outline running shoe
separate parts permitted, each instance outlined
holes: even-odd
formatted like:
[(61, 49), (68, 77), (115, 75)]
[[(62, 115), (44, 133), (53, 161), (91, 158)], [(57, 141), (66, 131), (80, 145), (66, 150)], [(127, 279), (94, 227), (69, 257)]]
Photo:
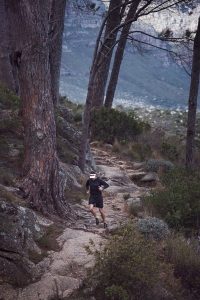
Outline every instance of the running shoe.
[(96, 225), (99, 225), (99, 218), (96, 218)]
[(107, 226), (107, 223), (104, 223), (104, 227), (106, 230)]

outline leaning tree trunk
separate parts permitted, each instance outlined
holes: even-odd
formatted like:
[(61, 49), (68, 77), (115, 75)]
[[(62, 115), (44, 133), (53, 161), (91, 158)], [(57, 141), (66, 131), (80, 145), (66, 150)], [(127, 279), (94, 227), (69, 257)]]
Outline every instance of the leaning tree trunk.
[(67, 208), (64, 202), (64, 193), (61, 181), (59, 175), (59, 163), (56, 151), (56, 125), (55, 125), (53, 104), (51, 92), (51, 71), (49, 57), (50, 53), (49, 48), (49, 18), (51, 10), (51, 0), (36, 0), (16, 1), (13, 6), (13, 0), (6, 0), (6, 14), (8, 19), (12, 45), (14, 53), (17, 51), (18, 55), (18, 62), (15, 67), (18, 71), (23, 109), (24, 141), (24, 162), (23, 164), (24, 178), (21, 183), (21, 188), (31, 207), (32, 207), (46, 215), (54, 214), (58, 214), (63, 217), (68, 215)]
[(49, 59), (50, 59), (51, 82), (51, 87), (52, 95), (54, 106), (57, 106), (59, 101), (59, 87), (60, 73), (61, 63), (62, 45), (62, 41), (64, 26), (66, 3), (67, 0), (53, 0), (52, 2), (51, 9), (51, 13), (49, 31), (50, 53)]
[[(93, 107), (98, 108), (102, 106), (103, 106), (105, 89), (107, 81), (109, 69), (113, 51), (113, 46), (116, 41), (117, 32), (115, 32), (108, 40), (107, 44), (106, 42), (106, 47), (104, 47), (101, 56), (102, 54), (102, 63), (100, 68), (96, 76), (93, 87), (92, 106)], [(119, 12), (123, 9), (119, 6), (122, 2), (122, 0), (111, 0), (110, 2), (109, 9), (108, 13), (110, 13), (110, 15), (107, 21), (104, 37), (104, 39), (108, 36), (112, 30), (120, 24), (122, 16)], [(108, 54), (108, 49), (110, 49), (109, 53)]]
[(186, 167), (194, 167), (195, 147), (195, 131), (196, 115), (197, 101), (199, 85), (200, 65), (200, 19), (199, 17), (198, 24), (196, 35), (194, 41), (193, 58), (192, 69), (191, 78), (190, 91), (188, 105), (188, 115), (187, 130), (186, 151)]
[[(120, 38), (115, 55), (113, 66), (106, 94), (105, 102), (104, 106), (108, 108), (112, 107), (112, 105), (116, 88), (120, 69), (126, 44), (128, 34), (132, 23), (129, 23), (124, 26), (120, 36)], [(142, 0), (137, 0), (132, 3), (125, 21), (126, 22), (134, 17), (135, 14), (138, 6), (141, 1)]]

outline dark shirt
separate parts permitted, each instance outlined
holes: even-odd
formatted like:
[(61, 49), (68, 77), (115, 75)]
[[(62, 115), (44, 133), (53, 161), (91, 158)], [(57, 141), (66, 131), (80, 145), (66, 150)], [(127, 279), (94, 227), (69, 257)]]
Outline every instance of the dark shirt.
[(95, 180), (89, 179), (87, 180), (86, 185), (86, 189), (89, 190), (90, 188), (90, 195), (95, 196), (101, 196), (102, 194), (102, 192), (98, 190), (98, 187), (103, 186), (104, 189), (108, 188), (109, 186), (106, 182), (101, 179), (97, 177)]

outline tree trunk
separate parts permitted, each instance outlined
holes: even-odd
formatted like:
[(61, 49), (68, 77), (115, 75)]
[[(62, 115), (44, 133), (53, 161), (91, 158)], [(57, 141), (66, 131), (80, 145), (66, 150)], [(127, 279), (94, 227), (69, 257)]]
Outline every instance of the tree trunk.
[[(109, 69), (113, 51), (112, 47), (116, 41), (117, 32), (114, 32), (116, 33), (112, 35), (112, 39), (111, 37), (109, 38), (107, 44), (106, 42), (106, 47), (103, 48), (102, 57), (103, 61), (99, 70), (96, 76), (96, 78), (93, 87), (92, 103), (92, 107), (98, 108), (102, 106), (104, 101), (104, 97), (105, 89), (107, 81)], [(120, 14), (121, 7), (117, 7), (122, 3), (122, 0), (111, 0), (110, 2), (109, 9), (108, 13), (111, 12), (107, 22), (104, 37), (104, 39), (108, 36), (113, 29), (120, 24), (122, 16)], [(112, 49), (109, 53), (107, 55), (108, 49)], [(116, 7), (118, 8), (114, 9)]]
[(49, 32), (50, 54), (49, 58), (50, 60), (51, 82), (51, 88), (53, 101), (55, 108), (58, 104), (59, 100), (59, 87), (60, 73), (61, 63), (62, 45), (62, 41), (64, 26), (66, 3), (67, 0), (53, 0), (51, 6), (51, 12), (50, 21)]
[(95, 71), (93, 66), (92, 65), (88, 87), (87, 95), (84, 112), (82, 128), (82, 139), (80, 152), (79, 159), (79, 166), (82, 172), (84, 173), (86, 157), (86, 153), (88, 141), (88, 133), (90, 118), (90, 110), (92, 102), (93, 87), (95, 79), (95, 75), (96, 71)]
[(13, 92), (19, 95), (19, 86), (15, 80), (14, 77), (14, 71), (11, 62), (13, 58), (13, 64), (15, 63), (15, 59), (13, 55), (13, 57), (11, 57), (11, 46), (9, 43), (8, 22), (6, 18), (5, 4), (5, 0), (0, 0), (0, 52), (0, 82), (2, 82), (6, 83), (9, 89)]
[(192, 69), (191, 78), (190, 91), (188, 105), (188, 115), (187, 130), (186, 151), (186, 167), (194, 167), (195, 149), (195, 131), (196, 115), (197, 101), (199, 85), (200, 65), (200, 19), (199, 17), (198, 24), (196, 35), (194, 41), (193, 58)]
[(21, 188), (31, 207), (46, 215), (57, 214), (65, 218), (69, 213), (69, 207), (65, 205), (63, 188), (59, 176), (59, 163), (56, 151), (56, 125), (55, 125), (53, 104), (51, 92), (51, 71), (49, 57), (50, 53), (49, 38), (49, 17), (51, 13), (51, 0), (37, 0), (17, 1), (13, 4), (13, 0), (6, 0), (6, 14), (9, 24), (9, 31), (11, 38), (11, 42), (14, 53), (18, 52), (18, 60), (15, 66), (18, 72), (21, 91), (21, 96), (23, 103), (24, 146), (24, 154), (23, 173), (25, 176), (21, 183)]
[[(128, 34), (132, 23), (127, 23), (123, 28), (121, 33), (120, 38), (115, 55), (113, 66), (108, 86), (105, 101), (105, 107), (110, 108), (112, 107), (112, 105), (116, 88), (120, 69), (126, 44)], [(137, 0), (132, 3), (125, 21), (126, 22), (134, 17), (135, 14), (138, 6), (141, 1), (142, 0)]]

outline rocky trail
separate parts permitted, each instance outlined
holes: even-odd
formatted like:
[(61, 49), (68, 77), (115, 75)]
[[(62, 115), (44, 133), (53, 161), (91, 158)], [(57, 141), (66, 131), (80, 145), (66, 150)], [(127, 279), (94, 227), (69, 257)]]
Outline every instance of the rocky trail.
[[(125, 160), (111, 152), (100, 150), (96, 148), (92, 148), (92, 152), (98, 168), (98, 175), (109, 184), (109, 188), (103, 192), (104, 202), (104, 208), (108, 225), (107, 229), (103, 229), (103, 222), (96, 226), (94, 218), (88, 210), (88, 199), (82, 199), (80, 204), (75, 204), (75, 209), (78, 216), (77, 222), (73, 223), (68, 227), (64, 231), (58, 238), (58, 242), (61, 247), (61, 252), (49, 251), (48, 256), (35, 266), (35, 274), (36, 279), (40, 274), (40, 280), (33, 283), (26, 287), (15, 289), (8, 284), (4, 284), (0, 285), (0, 300), (54, 300), (52, 296), (57, 294), (66, 299), (82, 286), (85, 274), (87, 268), (93, 264), (93, 260), (92, 256), (87, 254), (84, 245), (88, 245), (91, 238), (97, 246), (100, 241), (105, 242), (110, 230), (119, 226), (119, 222), (126, 222), (129, 216), (128, 207), (131, 204), (141, 205), (140, 196), (148, 190), (149, 188), (139, 187), (132, 182), (131, 176), (139, 171), (140, 164), (134, 165), (132, 161)], [(128, 199), (124, 200), (124, 194), (129, 194)], [(140, 212), (141, 215), (138, 217), (144, 217), (144, 212)], [(40, 222), (45, 222), (44, 218), (40, 218)], [(46, 221), (50, 225), (52, 221)]]

